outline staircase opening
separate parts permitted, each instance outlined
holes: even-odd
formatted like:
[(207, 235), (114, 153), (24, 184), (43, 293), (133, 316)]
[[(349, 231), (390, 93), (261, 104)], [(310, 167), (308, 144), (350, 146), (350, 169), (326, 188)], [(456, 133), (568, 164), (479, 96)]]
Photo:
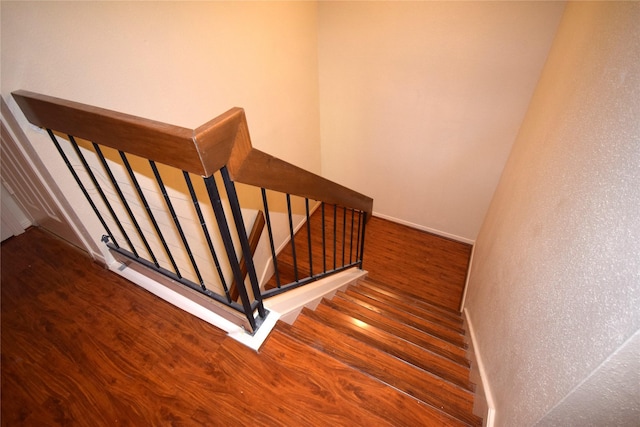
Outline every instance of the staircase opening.
[[(250, 335), (254, 335), (268, 316), (263, 300), (290, 291), (351, 268), (362, 268), (365, 225), (371, 215), (372, 199), (254, 149), (251, 145), (244, 110), (234, 108), (196, 129), (187, 129), (95, 107), (25, 91), (17, 91), (12, 94), (30, 122), (46, 131), (102, 227), (101, 239), (109, 256), (126, 266), (135, 266), (136, 271), (183, 287), (187, 294), (195, 293), (210, 300), (224, 318), (239, 325)], [(322, 236), (312, 236), (308, 231), (314, 210), (322, 212)], [(304, 243), (295, 234), (307, 224), (307, 236)], [(289, 250), (291, 255), (278, 266), (278, 253)]]

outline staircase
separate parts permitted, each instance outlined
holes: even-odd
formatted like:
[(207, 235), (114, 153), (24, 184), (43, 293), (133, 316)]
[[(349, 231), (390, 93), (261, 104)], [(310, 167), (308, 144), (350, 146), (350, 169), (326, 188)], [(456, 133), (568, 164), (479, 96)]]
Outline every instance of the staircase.
[[(103, 239), (112, 255), (126, 263), (133, 262), (237, 311), (249, 330), (256, 331), (259, 326), (254, 313), (265, 320), (264, 299), (355, 266), (362, 268), (365, 233), (369, 278), (323, 302), (314, 311), (305, 309), (292, 326), (280, 322), (258, 354), (233, 341), (217, 348), (215, 375), (207, 374), (207, 384), (219, 380), (228, 393), (234, 384), (239, 393), (228, 400), (236, 403), (222, 411), (270, 425), (326, 425), (348, 420), (350, 425), (481, 425), (482, 420), (472, 414), (473, 396), (461, 319), (455, 308), (459, 307), (471, 246), (391, 224), (376, 228), (371, 198), (252, 148), (244, 111), (236, 107), (193, 130), (26, 91), (15, 91), (12, 95), (31, 123), (46, 130), (107, 233)], [(243, 256), (252, 253), (259, 241), (257, 228), (253, 246), (247, 237), (235, 182), (260, 188), (268, 229), (269, 219), (267, 190), (286, 198), (291, 240), (289, 260), (286, 251), (277, 256), (281, 278), (261, 292), (251, 257), (238, 261), (234, 238), (241, 243)], [(194, 209), (201, 230), (193, 230), (193, 238), (204, 238), (219, 273), (205, 284), (161, 175), (157, 162), (181, 172)], [(156, 203), (170, 211), (179, 240), (171, 243), (196, 277), (182, 276), (160, 229), (127, 155), (149, 160), (141, 176), (152, 172), (164, 198)], [(95, 187), (111, 215), (102, 215), (60, 144), (74, 151), (91, 180), (90, 190)], [(144, 232), (124, 195), (134, 191), (145, 208), (156, 234)], [(103, 170), (110, 179), (110, 194), (117, 194), (127, 217), (116, 214), (92, 170)], [(130, 178), (121, 182), (115, 177), (100, 147), (117, 150)], [(307, 224), (295, 237), (290, 196), (304, 199)], [(213, 244), (199, 203), (210, 204), (220, 233), (220, 242)], [(226, 218), (216, 180), (223, 182), (233, 219), (235, 233)], [(215, 251), (226, 257), (236, 288), (227, 285)], [(151, 248), (163, 246), (173, 270), (161, 265)], [(122, 223), (133, 224), (142, 247), (130, 239)], [(191, 175), (201, 177), (202, 201), (193, 187)], [(309, 200), (323, 203), (310, 218)], [(266, 388), (274, 396), (281, 399), (264, 399)], [(225, 401), (217, 395), (207, 406)], [(270, 230), (271, 256), (276, 257)], [(224, 376), (223, 372), (234, 372), (232, 379)], [(242, 281), (248, 271), (249, 281)]]
[(384, 392), (394, 395), (380, 400), (396, 399), (396, 403), (389, 411), (379, 406), (370, 409), (378, 415), (383, 415), (391, 425), (482, 425), (482, 419), (472, 414), (474, 391), (474, 385), (469, 382), (469, 362), (466, 358), (466, 348), (461, 316), (452, 310), (421, 301), (372, 279), (366, 279), (342, 292), (338, 292), (331, 300), (324, 299), (315, 310), (304, 309), (292, 326), (279, 321), (273, 340), (294, 340), (300, 351), (311, 351), (309, 347), (358, 371), (386, 386)]

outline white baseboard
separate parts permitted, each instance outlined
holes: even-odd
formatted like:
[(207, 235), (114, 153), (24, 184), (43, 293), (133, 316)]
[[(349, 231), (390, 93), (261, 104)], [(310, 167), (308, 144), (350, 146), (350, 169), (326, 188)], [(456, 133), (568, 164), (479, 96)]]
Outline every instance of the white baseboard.
[(373, 216), (393, 222), (413, 228), (418, 230), (427, 232), (460, 242), (473, 245), (476, 241), (471, 239), (449, 233), (424, 226), (400, 219), (376, 212), (373, 212)]
[(292, 323), (304, 307), (314, 308), (323, 297), (332, 297), (337, 290), (344, 288), (356, 280), (366, 276), (367, 272), (356, 268), (347, 270), (268, 299), (264, 303), (265, 307), (269, 312), (256, 332), (252, 335), (247, 332), (248, 322), (244, 316), (213, 302), (208, 298), (169, 279), (139, 264), (116, 259), (108, 264), (108, 268), (128, 280), (152, 293), (173, 305), (223, 330), (232, 338), (257, 351), (264, 342), (279, 320)]
[(473, 245), (472, 248), (470, 256), (466, 274), (465, 283), (463, 290), (462, 298), (460, 304), (459, 311), (462, 312), (464, 308), (466, 300), (467, 291), (468, 289), (474, 257), (475, 251), (475, 245)]
[(472, 322), (467, 309), (463, 310), (465, 325), (470, 339), (468, 351), (468, 355), (471, 362), (471, 371), (470, 375), (471, 381), (476, 384), (476, 388), (473, 411), (474, 414), (483, 418), (483, 427), (493, 427), (495, 422), (495, 406), (488, 378), (484, 366), (481, 354), (477, 345), (477, 340)]
[(220, 306), (213, 303), (203, 296), (158, 274), (154, 278), (150, 278), (147, 268), (136, 263), (124, 264), (118, 261), (114, 261), (108, 265), (109, 269), (137, 285), (143, 288), (173, 305), (223, 330), (232, 338), (257, 351), (266, 339), (278, 320), (279, 314), (271, 311), (253, 336), (240, 324), (247, 320), (226, 312)]

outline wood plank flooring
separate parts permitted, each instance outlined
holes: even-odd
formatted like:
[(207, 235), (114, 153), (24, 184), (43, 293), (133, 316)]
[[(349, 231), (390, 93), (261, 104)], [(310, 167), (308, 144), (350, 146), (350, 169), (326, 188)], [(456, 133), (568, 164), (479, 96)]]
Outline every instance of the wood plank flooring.
[[(370, 279), (327, 302), (316, 312), (306, 311), (293, 326), (280, 324), (257, 353), (226, 337), (220, 330), (172, 306), (90, 261), (83, 253), (36, 227), (2, 244), (1, 424), (6, 426), (27, 425), (249, 425), (289, 426), (312, 425), (403, 425), (407, 426), (478, 425), (482, 421), (470, 413), (473, 398), (457, 306), (460, 300), (470, 247), (373, 218), (368, 225), (364, 267), (370, 272)], [(380, 367), (382, 380), (357, 363), (390, 357), (398, 362), (390, 368)], [(338, 318), (357, 320), (376, 332), (365, 336), (354, 328), (332, 333), (347, 326), (335, 324)], [(389, 299), (402, 298), (405, 309), (391, 305)], [(423, 366), (413, 370), (402, 358), (406, 357)], [(410, 247), (410, 260), (396, 245)], [(404, 321), (384, 322), (393, 317)], [(314, 336), (307, 327), (319, 331)]]
[(434, 305), (459, 312), (469, 259), (471, 254), (471, 246), (437, 236), (432, 234), (411, 229), (405, 226), (374, 217), (367, 225), (364, 259), (364, 269), (369, 271), (369, 277), (390, 287), (407, 293)]

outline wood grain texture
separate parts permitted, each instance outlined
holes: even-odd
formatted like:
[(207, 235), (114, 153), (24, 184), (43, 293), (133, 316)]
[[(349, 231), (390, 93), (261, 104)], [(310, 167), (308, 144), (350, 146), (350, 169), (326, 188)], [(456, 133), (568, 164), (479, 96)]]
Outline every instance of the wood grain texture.
[(400, 321), (413, 327), (457, 346), (464, 348), (466, 347), (464, 336), (458, 332), (431, 320), (425, 319), (413, 313), (409, 313), (401, 309), (388, 304), (382, 303), (357, 292), (353, 289), (348, 289), (342, 296), (373, 311), (393, 319)]
[(358, 293), (370, 299), (386, 303), (401, 310), (406, 313), (412, 314), (426, 320), (442, 325), (459, 334), (464, 335), (464, 331), (460, 317), (458, 319), (452, 318), (448, 315), (445, 315), (440, 312), (424, 308), (419, 306), (418, 301), (412, 301), (414, 298), (408, 300), (391, 297), (386, 293), (381, 292), (366, 285), (366, 279), (363, 284), (349, 289), (354, 293)]
[(362, 306), (342, 297), (343, 293), (337, 293), (332, 300), (323, 301), (323, 304), (350, 316), (365, 323), (376, 327), (395, 335), (402, 339), (417, 345), (434, 353), (442, 356), (464, 367), (469, 367), (469, 362), (466, 358), (466, 351), (462, 348), (454, 345), (406, 324), (383, 315), (373, 310), (368, 309)]
[(232, 178), (236, 181), (251, 185), (258, 186), (311, 199), (362, 210), (370, 216), (372, 212), (373, 199), (355, 191), (267, 154), (253, 148), (248, 154), (241, 165), (234, 170), (230, 170)]
[(478, 425), (478, 419), (472, 414), (473, 394), (424, 371), (416, 369), (412, 365), (381, 350), (366, 344), (348, 335), (336, 333), (334, 329), (311, 317), (306, 314), (298, 318), (292, 327), (285, 324), (278, 325), (288, 334), (316, 349), (331, 355), (342, 362), (379, 380), (386, 384), (407, 394), (464, 422), (474, 425)]
[(343, 313), (330, 307), (326, 304), (320, 304), (315, 311), (307, 311), (306, 315), (332, 328), (336, 331), (355, 338), (362, 342), (379, 349), (418, 368), (435, 375), (452, 384), (469, 391), (473, 391), (473, 387), (469, 380), (469, 369), (427, 349), (402, 338), (395, 334)]
[(369, 277), (384, 284), (391, 289), (396, 289), (428, 303), (459, 312), (471, 249), (470, 245), (443, 238), (429, 233), (411, 229), (405, 226), (374, 217), (367, 225), (367, 232), (364, 259), (364, 269), (369, 271)]
[[(463, 289), (469, 246), (374, 218), (368, 226), (385, 238), (373, 239), (373, 243), (367, 236), (365, 257), (370, 276), (345, 291), (337, 292), (332, 300), (323, 300), (314, 311), (306, 309), (292, 326), (282, 325), (281, 330), (296, 339), (426, 404), (444, 412), (468, 425), (480, 425), (483, 421), (472, 413), (473, 391), (476, 386), (469, 381), (470, 363), (466, 357), (466, 344), (462, 319), (456, 307), (440, 300), (440, 296), (452, 291), (457, 297)], [(309, 262), (306, 250), (308, 230), (304, 226), (295, 237), (299, 274), (309, 272)], [(338, 236), (336, 256), (340, 259), (342, 214), (334, 216), (329, 210), (324, 227), (329, 242), (333, 240), (334, 228)], [(316, 211), (309, 222), (312, 241), (318, 248), (323, 227), (320, 213)], [(288, 248), (278, 256), (281, 276), (291, 278), (292, 250)], [(315, 267), (324, 261), (331, 265), (333, 246), (331, 242), (326, 257), (312, 256)], [(385, 260), (382, 266), (370, 262), (371, 257)], [(413, 257), (427, 254), (432, 257), (414, 262)], [(412, 280), (395, 280), (404, 275)], [(408, 251), (404, 251), (404, 242), (409, 242)], [(423, 249), (420, 245), (430, 245), (434, 247)], [(420, 247), (418, 254), (411, 252)]]
[(77, 137), (176, 167), (200, 175), (205, 175), (198, 150), (194, 143), (192, 130), (105, 109), (26, 91), (20, 90), (12, 94), (28, 120), (34, 125)]
[[(470, 411), (473, 394), (462, 388), (304, 315), (293, 328), (281, 323), (257, 353), (226, 337), (223, 332), (172, 306), (96, 264), (78, 250), (36, 228), (2, 244), (1, 424), (9, 426), (34, 425), (220, 425), (229, 426), (255, 424), (280, 426), (303, 425), (453, 426), (482, 424)], [(437, 339), (404, 322), (402, 328), (415, 329), (421, 340)], [(339, 357), (342, 352), (355, 351), (350, 356), (363, 367)], [(391, 307), (386, 303), (372, 301), (372, 305)]]
[(231, 177), (234, 181), (322, 201), (359, 209), (371, 214), (373, 202), (371, 198), (253, 148), (251, 142), (245, 113), (243, 109), (235, 107), (195, 129), (189, 129), (97, 107), (27, 91), (19, 90), (11, 93), (27, 118), (32, 124), (84, 139), (202, 176), (210, 176), (224, 166), (228, 166)]
[(430, 312), (439, 317), (446, 323), (459, 328), (463, 326), (463, 322), (458, 311), (429, 303), (420, 299), (396, 292), (391, 289), (383, 283), (377, 281), (367, 276), (366, 280), (359, 282), (358, 289), (365, 289), (381, 296), (388, 301), (392, 301), (409, 304), (425, 311)]

